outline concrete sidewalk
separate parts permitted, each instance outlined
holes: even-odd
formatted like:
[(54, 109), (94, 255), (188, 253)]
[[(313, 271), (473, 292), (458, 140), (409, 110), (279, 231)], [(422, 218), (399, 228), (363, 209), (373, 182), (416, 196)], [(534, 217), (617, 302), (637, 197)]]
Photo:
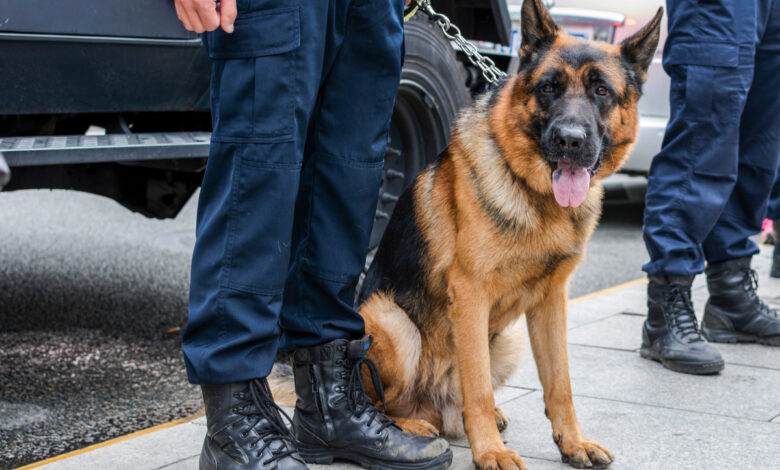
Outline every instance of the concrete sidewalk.
[[(570, 362), (576, 408), (585, 436), (600, 441), (617, 455), (611, 469), (780, 469), (780, 349), (754, 345), (718, 345), (727, 362), (726, 370), (718, 376), (701, 377), (676, 374), (639, 357), (637, 352), (645, 307), (645, 283), (636, 281), (573, 300), (570, 306)], [(195, 469), (205, 429), (205, 419), (201, 417), (190, 421), (164, 425), (25, 467), (53, 470), (118, 469)], [(504, 435), (509, 446), (520, 452), (530, 469), (565, 469), (551, 435), (533, 360), (526, 355), (522, 369), (498, 395), (497, 400), (512, 422)], [(765, 251), (754, 260), (761, 277), (761, 293), (775, 308), (780, 307), (780, 280), (768, 279), (769, 251)], [(473, 469), (470, 453), (465, 441), (453, 442), (456, 457), (452, 469)], [(708, 295), (702, 277), (695, 283), (694, 298), (700, 311)], [(355, 468), (348, 465), (333, 465), (330, 469), (343, 470)]]

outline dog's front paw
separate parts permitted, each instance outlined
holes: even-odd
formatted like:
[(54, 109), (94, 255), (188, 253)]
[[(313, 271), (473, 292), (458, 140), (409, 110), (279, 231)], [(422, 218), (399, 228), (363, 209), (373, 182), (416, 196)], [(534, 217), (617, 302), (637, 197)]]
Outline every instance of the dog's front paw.
[(512, 450), (504, 447), (498, 449), (486, 451), (474, 456), (474, 464), (478, 470), (526, 470), (526, 465), (518, 454)]
[(562, 461), (576, 468), (606, 468), (613, 462), (614, 458), (613, 454), (607, 449), (597, 442), (584, 439), (577, 441), (568, 441), (564, 439), (557, 439), (556, 442), (560, 450), (562, 457)]
[(503, 412), (499, 407), (494, 407), (494, 413), (497, 427), (500, 433), (501, 432), (505, 431), (509, 423), (509, 419)]

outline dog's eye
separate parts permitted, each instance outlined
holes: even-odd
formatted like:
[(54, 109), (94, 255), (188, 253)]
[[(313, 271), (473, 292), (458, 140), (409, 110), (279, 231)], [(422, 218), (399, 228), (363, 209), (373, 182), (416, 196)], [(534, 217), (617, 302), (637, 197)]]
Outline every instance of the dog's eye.
[(553, 85), (549, 83), (547, 83), (541, 86), (541, 91), (546, 94), (549, 94), (554, 92), (555, 90)]
[(597, 87), (595, 91), (597, 95), (601, 96), (605, 96), (608, 95), (609, 91), (607, 87), (602, 85), (601, 85)]

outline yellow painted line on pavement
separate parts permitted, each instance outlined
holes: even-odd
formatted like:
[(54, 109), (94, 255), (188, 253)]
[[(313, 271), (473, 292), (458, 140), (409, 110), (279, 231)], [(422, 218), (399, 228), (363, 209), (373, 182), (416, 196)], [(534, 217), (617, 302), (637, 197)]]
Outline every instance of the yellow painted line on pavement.
[(134, 439), (141, 436), (187, 423), (203, 415), (204, 413), (200, 412), (193, 415), (157, 425), (93, 445), (62, 454), (17, 468), (17, 470), (27, 470), (41, 467), (45, 465), (86, 453), (116, 444)]
[[(18, 468), (17, 470), (25, 470), (37, 468), (55, 462), (103, 448), (116, 444), (134, 439), (141, 436), (166, 429), (189, 422), (203, 415), (202, 412), (189, 417), (182, 418), (148, 428), (67, 453), (56, 456)], [(631, 287), (647, 283), (646, 277), (642, 277), (610, 287), (577, 297), (569, 301), (569, 305), (575, 305), (590, 300), (622, 291)]]
[(642, 285), (647, 283), (647, 277), (642, 277), (610, 287), (581, 296), (570, 300), (568, 305), (575, 305), (590, 300), (612, 294), (638, 285)]

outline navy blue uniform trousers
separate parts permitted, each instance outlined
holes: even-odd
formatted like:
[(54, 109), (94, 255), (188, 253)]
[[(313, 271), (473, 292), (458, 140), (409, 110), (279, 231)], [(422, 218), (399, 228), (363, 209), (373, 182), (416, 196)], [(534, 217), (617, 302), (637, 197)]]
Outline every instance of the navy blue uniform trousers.
[(189, 318), (183, 337), (183, 351), (191, 383), (228, 383), (267, 376), (279, 349), (311, 346), (336, 339), (362, 337), (364, 325), (353, 304), (355, 286), (364, 263), (382, 175), (387, 134), (400, 78), (403, 52), (403, 0), (238, 0), (239, 14), (232, 35), (219, 30), (205, 35), (204, 42), (212, 59), (211, 104), (213, 131), (209, 158), (200, 195), (191, 278)]
[(754, 255), (759, 249), (748, 237), (759, 232), (777, 169), (780, 152), (780, 0), (668, 0), (669, 34), (664, 51), (663, 66), (671, 78), (671, 114), (660, 153), (654, 159), (650, 170), (644, 222), (644, 237), (651, 260), (642, 268), (649, 274), (691, 275), (702, 272), (705, 262), (716, 262)]

